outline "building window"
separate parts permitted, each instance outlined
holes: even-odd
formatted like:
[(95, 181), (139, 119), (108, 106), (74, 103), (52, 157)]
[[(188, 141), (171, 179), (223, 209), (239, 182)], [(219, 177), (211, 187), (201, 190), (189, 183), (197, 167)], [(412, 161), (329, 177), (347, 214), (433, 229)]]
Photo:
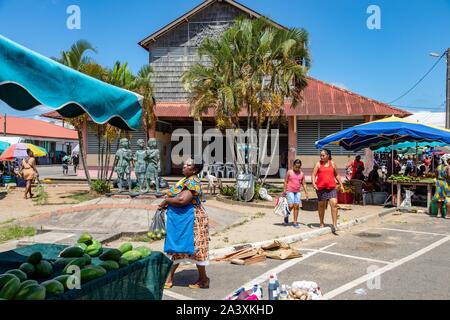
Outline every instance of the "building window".
[[(297, 120), (297, 155), (318, 155), (319, 151), (315, 146), (316, 141), (342, 130), (364, 123), (364, 119), (350, 119), (346, 120)], [(333, 155), (351, 155), (355, 153), (352, 151), (348, 151), (336, 145), (328, 145), (327, 148), (331, 151)]]

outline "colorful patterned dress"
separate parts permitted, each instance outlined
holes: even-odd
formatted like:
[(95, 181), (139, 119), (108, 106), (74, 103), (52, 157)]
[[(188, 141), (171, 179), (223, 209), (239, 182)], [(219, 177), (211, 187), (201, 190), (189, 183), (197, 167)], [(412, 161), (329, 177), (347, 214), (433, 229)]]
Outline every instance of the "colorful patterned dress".
[(209, 228), (208, 217), (206, 212), (202, 205), (201, 199), (202, 197), (202, 190), (200, 181), (197, 176), (190, 176), (192, 177), (180, 179), (168, 192), (168, 197), (175, 197), (184, 190), (190, 190), (193, 194), (192, 205), (193, 203), (195, 211), (194, 232), (194, 243), (195, 251), (193, 255), (187, 254), (173, 254), (172, 259), (175, 264), (182, 262), (190, 262), (204, 266), (208, 265), (209, 247)]
[(437, 173), (436, 190), (433, 200), (436, 201), (442, 202), (446, 200), (449, 201), (450, 199), (450, 187), (447, 174), (447, 166), (440, 164), (437, 169)]

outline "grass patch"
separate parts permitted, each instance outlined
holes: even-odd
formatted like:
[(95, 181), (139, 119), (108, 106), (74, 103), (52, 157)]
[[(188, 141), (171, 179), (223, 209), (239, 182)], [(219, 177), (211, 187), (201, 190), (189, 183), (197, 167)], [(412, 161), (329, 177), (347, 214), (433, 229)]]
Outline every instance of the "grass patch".
[(10, 226), (4, 226), (0, 227), (0, 243), (3, 242), (11, 240), (19, 239), (23, 237), (36, 235), (36, 229), (32, 227), (23, 227), (16, 225), (12, 225)]
[(15, 218), (11, 218), (11, 219), (1, 222), (0, 225), (3, 225), (11, 223), (15, 221), (16, 219)]
[(75, 202), (74, 201), (75, 204), (91, 200), (98, 198), (100, 196), (96, 193), (91, 191), (80, 191), (82, 192), (77, 192), (66, 196), (60, 197), (64, 199), (66, 199), (65, 198), (74, 200)]

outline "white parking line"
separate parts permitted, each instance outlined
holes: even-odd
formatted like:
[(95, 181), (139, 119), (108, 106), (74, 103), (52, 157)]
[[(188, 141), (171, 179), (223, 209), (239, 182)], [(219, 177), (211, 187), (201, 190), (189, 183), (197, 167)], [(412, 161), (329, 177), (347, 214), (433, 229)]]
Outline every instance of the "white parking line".
[(163, 292), (163, 294), (169, 297), (179, 300), (193, 300), (195, 299), (179, 294), (169, 290), (165, 289)]
[(417, 258), (422, 255), (434, 249), (450, 240), (450, 236), (445, 236), (447, 237), (441, 239), (422, 249), (415, 252), (414, 253), (394, 262), (387, 265), (375, 271), (360, 277), (342, 286), (327, 293), (323, 297), (323, 299), (331, 299), (371, 279), (379, 276), (386, 272), (398, 267), (405, 263)]
[[(319, 249), (306, 255), (302, 257), (290, 260), (266, 272), (254, 279), (241, 286), (242, 287), (251, 287), (256, 284), (260, 284), (267, 280), (271, 274), (273, 274), (280, 273), (289, 268), (302, 261), (315, 255), (323, 250), (327, 249), (335, 245), (337, 243), (333, 243), (329, 245)], [(229, 295), (233, 294), (233, 292), (232, 291)]]
[(337, 252), (325, 251), (324, 250), (310, 249), (302, 248), (298, 250), (312, 251), (314, 252), (316, 251), (320, 251), (320, 253), (325, 254), (333, 255), (343, 257), (360, 260), (377, 263), (384, 264), (388, 264), (392, 262), (387, 261), (379, 260), (368, 258), (350, 255), (338, 253)]
[(377, 227), (379, 228), (372, 228), (375, 229), (391, 231), (395, 231), (408, 233), (412, 233), (428, 235), (438, 236), (442, 236), (444, 237), (449, 236), (449, 234), (445, 234), (437, 233), (426, 232), (411, 230), (400, 229), (390, 228), (383, 228)]

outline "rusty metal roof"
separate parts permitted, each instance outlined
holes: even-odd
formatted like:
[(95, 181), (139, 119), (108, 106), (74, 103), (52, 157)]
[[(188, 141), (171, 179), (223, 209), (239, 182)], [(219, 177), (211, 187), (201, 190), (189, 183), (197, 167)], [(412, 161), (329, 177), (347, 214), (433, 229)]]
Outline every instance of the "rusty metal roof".
[[(384, 103), (368, 98), (338, 87), (310, 77), (308, 77), (308, 85), (303, 93), (304, 97), (302, 102), (298, 104), (296, 108), (291, 108), (290, 102), (286, 100), (285, 109), (285, 114), (289, 116), (338, 116), (343, 117), (366, 116), (384, 116), (395, 115), (401, 117), (410, 116), (410, 112), (396, 108)], [(157, 102), (155, 112), (157, 117), (164, 118), (190, 118), (190, 108), (188, 102), (184, 102)], [(212, 110), (204, 117), (214, 117)], [(240, 116), (245, 116), (246, 112), (242, 112)]]

